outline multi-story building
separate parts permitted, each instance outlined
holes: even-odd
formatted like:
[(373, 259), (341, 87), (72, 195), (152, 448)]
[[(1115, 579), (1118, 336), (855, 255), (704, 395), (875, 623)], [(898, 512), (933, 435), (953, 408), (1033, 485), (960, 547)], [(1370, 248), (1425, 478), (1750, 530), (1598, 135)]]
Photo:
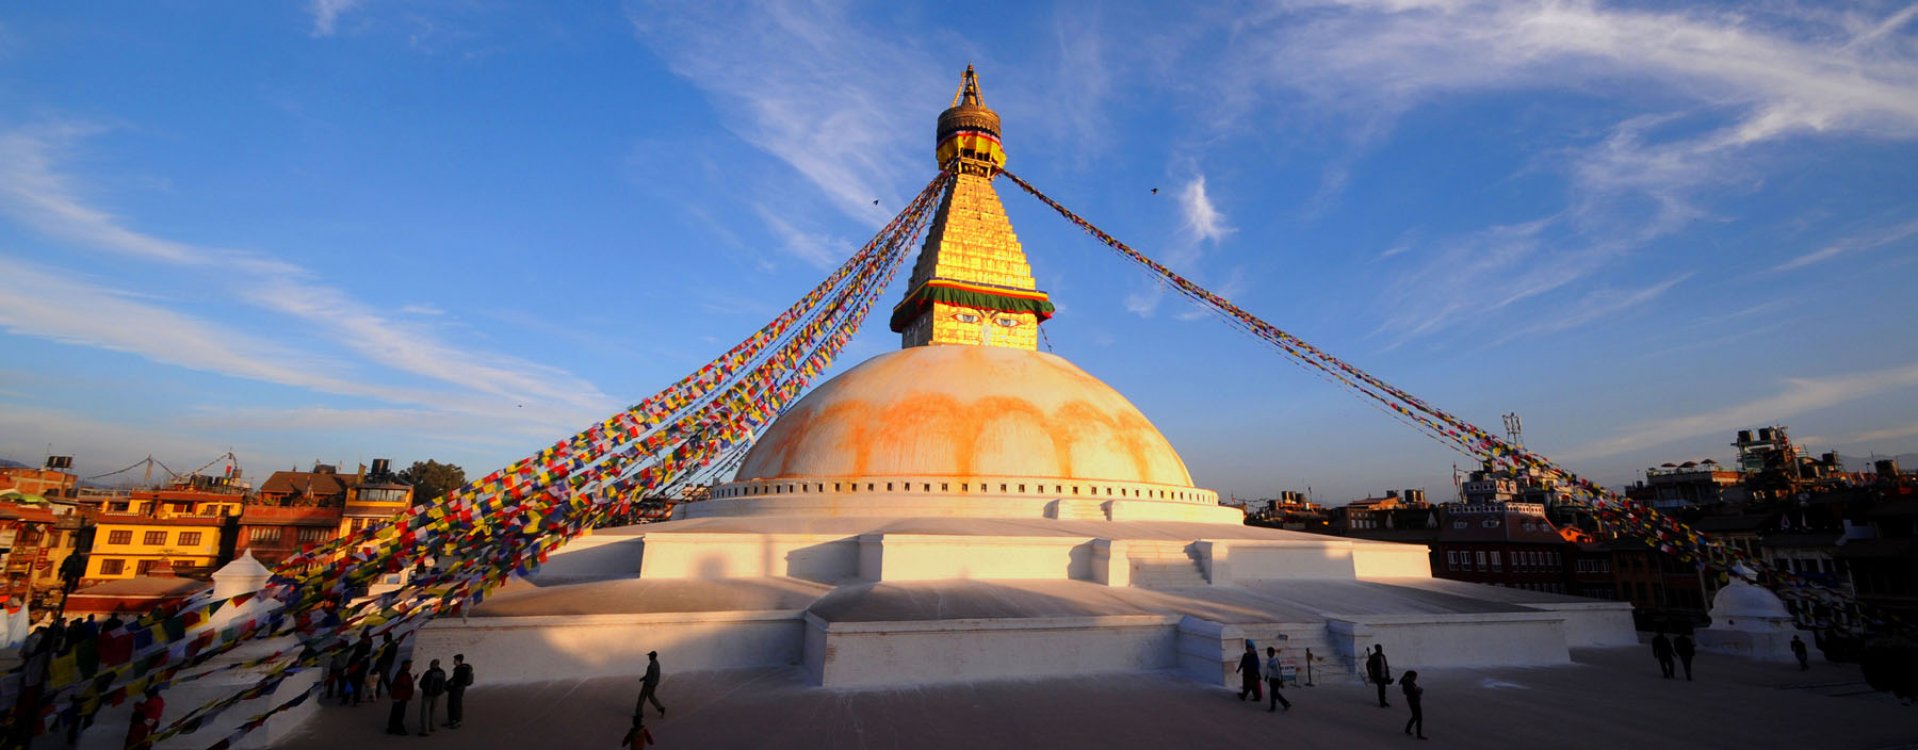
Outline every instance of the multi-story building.
[(413, 498), (413, 488), (391, 471), (389, 459), (374, 459), (370, 467), (351, 474), (341, 474), (334, 465), (316, 464), (312, 471), (277, 471), (262, 484), (256, 502), (242, 519), (242, 545), (268, 566), (307, 545), (326, 541), (384, 523), (411, 505)]
[(31, 504), (12, 502), (0, 502), (0, 591), (11, 601), (28, 598), (32, 594), (36, 570), (53, 565), (52, 551), (47, 548), (57, 518), (45, 502)]
[(376, 526), (389, 520), (410, 506), (414, 499), (413, 487), (398, 478), (390, 469), (386, 459), (375, 459), (372, 470), (366, 474), (346, 503), (340, 522), (339, 531), (341, 535), (356, 533), (370, 526)]
[(27, 495), (70, 498), (77, 492), (79, 477), (63, 469), (71, 466), (70, 458), (57, 456), (48, 458), (48, 466), (44, 468), (21, 466), (0, 466), (0, 491), (14, 490)]
[(308, 546), (337, 538), (344, 507), (285, 507), (254, 504), (247, 507), (239, 518), (235, 555), (250, 554), (269, 568), (276, 567), (282, 560)]
[(87, 569), (82, 580), (83, 585), (158, 573), (186, 576), (201, 576), (209, 574), (226, 561), (222, 548), (228, 523), (226, 517), (193, 515), (162, 517), (144, 515), (103, 513), (97, 518)]
[(1433, 546), (1434, 576), (1553, 593), (1573, 593), (1570, 556), (1576, 550), (1574, 542), (1562, 534), (1545, 515), (1545, 505), (1536, 503), (1505, 502), (1496, 504), (1466, 504), (1441, 506), (1437, 538)]

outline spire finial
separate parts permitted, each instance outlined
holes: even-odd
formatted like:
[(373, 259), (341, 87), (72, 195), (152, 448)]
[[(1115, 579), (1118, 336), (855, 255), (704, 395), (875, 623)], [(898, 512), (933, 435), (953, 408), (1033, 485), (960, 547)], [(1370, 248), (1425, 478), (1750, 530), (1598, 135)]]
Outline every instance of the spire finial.
[(962, 83), (954, 98), (951, 106), (956, 107), (963, 105), (984, 106), (982, 96), (974, 68), (970, 63), (962, 75)]

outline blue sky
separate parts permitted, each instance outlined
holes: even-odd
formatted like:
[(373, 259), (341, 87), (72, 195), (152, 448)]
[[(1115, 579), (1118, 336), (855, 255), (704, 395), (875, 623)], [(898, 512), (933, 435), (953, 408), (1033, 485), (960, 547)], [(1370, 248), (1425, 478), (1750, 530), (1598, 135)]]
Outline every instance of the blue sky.
[[(1660, 461), (1727, 456), (1731, 430), (1782, 422), (1815, 451), (1899, 453), (1918, 447), (1918, 75), (1918, 5), (1402, 2), (1215, 4), (1198, 11), (1132, 3), (863, 5), (431, 2), (324, 0), (308, 3), (8, 4), (0, 19), (0, 456), (35, 462), (50, 445), (91, 475), (152, 455), (181, 470), (233, 448), (253, 472), (323, 461), (440, 458), (484, 472), (651, 392), (750, 333), (854, 249), (932, 175), (932, 126), (969, 61), (1003, 120), (1011, 168), (1094, 222), (1274, 323), (1482, 426), (1521, 412), (1528, 444), (1601, 481), (1622, 484)], [(1199, 484), (1244, 497), (1308, 487), (1331, 503), (1407, 486), (1449, 497), (1453, 454), (1189, 307), (1006, 183), (999, 191), (1059, 315), (1046, 328), (1051, 347), (1130, 396), (1178, 446)], [(878, 320), (847, 351), (842, 367), (897, 346)]]

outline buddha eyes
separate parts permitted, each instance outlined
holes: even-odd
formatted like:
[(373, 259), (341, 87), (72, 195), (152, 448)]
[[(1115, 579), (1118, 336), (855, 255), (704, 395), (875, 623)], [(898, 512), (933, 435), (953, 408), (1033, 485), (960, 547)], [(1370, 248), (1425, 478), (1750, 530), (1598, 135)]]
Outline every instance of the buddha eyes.
[[(975, 324), (981, 321), (980, 314), (973, 312), (954, 312), (953, 319), (962, 324)], [(992, 322), (1001, 327), (1010, 328), (1020, 327), (1021, 322), (1018, 318), (1011, 316), (992, 316)]]

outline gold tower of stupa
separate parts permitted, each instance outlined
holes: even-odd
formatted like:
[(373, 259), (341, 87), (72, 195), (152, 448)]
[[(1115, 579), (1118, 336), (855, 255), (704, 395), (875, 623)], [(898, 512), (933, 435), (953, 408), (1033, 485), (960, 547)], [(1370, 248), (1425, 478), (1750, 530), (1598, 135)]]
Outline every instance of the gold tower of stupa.
[(1045, 293), (1037, 290), (1031, 269), (991, 182), (1007, 160), (1000, 139), (1000, 120), (996, 113), (984, 105), (975, 71), (968, 65), (952, 104), (938, 119), (936, 154), (940, 166), (955, 173), (955, 182), (942, 201), (909, 281), (909, 292), (891, 314), (891, 329), (902, 334), (902, 347), (937, 345), (972, 345), (1037, 350), (1038, 325), (1052, 315), (1054, 309)]

